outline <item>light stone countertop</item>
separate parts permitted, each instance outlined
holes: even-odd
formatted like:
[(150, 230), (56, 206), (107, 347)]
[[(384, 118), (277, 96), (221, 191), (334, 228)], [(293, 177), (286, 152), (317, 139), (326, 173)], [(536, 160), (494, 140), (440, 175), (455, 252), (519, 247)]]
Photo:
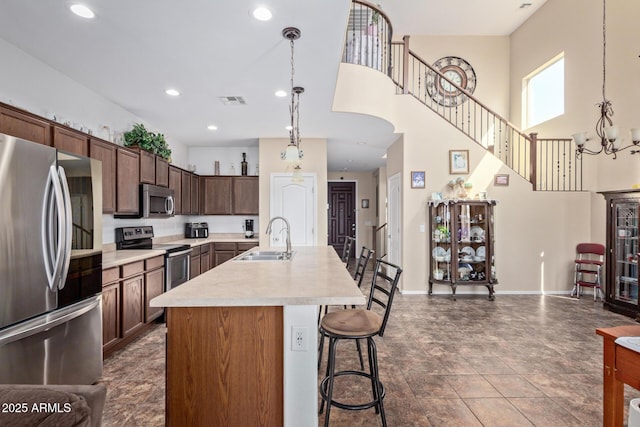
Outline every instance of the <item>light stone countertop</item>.
[[(365, 305), (366, 299), (339, 258), (333, 247), (327, 246), (293, 247), (294, 255), (290, 261), (242, 261), (230, 260), (151, 300), (149, 306), (160, 307), (248, 306), (324, 305), (341, 305), (346, 304)], [(274, 250), (263, 247), (259, 250)]]
[[(104, 251), (102, 255), (102, 268), (106, 269), (150, 258), (156, 256), (165, 254), (165, 250), (147, 250), (143, 249), (123, 250), (116, 250), (114, 245), (104, 245), (110, 248), (113, 246), (113, 249)], [(185, 244), (193, 247), (208, 243), (221, 242), (243, 242), (254, 243), (257, 247), (259, 243), (259, 238), (246, 239), (242, 233), (211, 233), (207, 239), (177, 239), (175, 237), (161, 237), (153, 239), (154, 244)]]
[(165, 250), (152, 250), (137, 249), (133, 250), (119, 250), (107, 252), (104, 252), (102, 256), (102, 270), (117, 266), (146, 259), (165, 254)]

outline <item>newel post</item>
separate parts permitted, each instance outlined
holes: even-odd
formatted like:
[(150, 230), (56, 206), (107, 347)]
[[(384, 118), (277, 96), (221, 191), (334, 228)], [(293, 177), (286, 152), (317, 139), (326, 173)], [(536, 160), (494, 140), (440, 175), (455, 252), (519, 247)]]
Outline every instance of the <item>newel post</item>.
[(530, 163), (529, 167), (530, 173), (530, 177), (529, 179), (532, 184), (534, 192), (537, 190), (537, 133), (529, 133), (530, 141)]
[(403, 82), (402, 80), (403, 92), (404, 94), (408, 94), (408, 85), (409, 77), (408, 79), (409, 67), (409, 40), (410, 36), (406, 34), (403, 38)]

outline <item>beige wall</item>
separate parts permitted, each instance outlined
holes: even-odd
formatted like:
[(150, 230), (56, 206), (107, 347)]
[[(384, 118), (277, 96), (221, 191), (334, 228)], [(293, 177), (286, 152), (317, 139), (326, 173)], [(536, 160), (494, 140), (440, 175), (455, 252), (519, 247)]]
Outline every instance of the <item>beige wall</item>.
[[(521, 89), (523, 78), (559, 53), (565, 52), (565, 114), (527, 130), (537, 132), (542, 137), (570, 137), (573, 133), (587, 131), (591, 136), (595, 136), (594, 127), (600, 113), (595, 105), (602, 100), (602, 2), (593, 0), (549, 0), (511, 36), (511, 77), (510, 82), (511, 104), (511, 121), (517, 125), (521, 125), (522, 103)], [(614, 123), (620, 127), (621, 136), (625, 138), (624, 145), (629, 143), (629, 128), (640, 127), (640, 78), (640, 62), (637, 49), (637, 24), (640, 19), (640, 2), (633, 0), (617, 0), (607, 3), (607, 42), (606, 97), (613, 102)], [(593, 191), (627, 189), (640, 182), (640, 155), (631, 156), (628, 151), (619, 153), (617, 160), (603, 154), (596, 156), (585, 156), (584, 176), (586, 187)], [(592, 193), (588, 211), (579, 213), (590, 217), (590, 228), (582, 232), (582, 239), (605, 243), (605, 204), (602, 195)], [(590, 141), (591, 148), (597, 148), (598, 142)]]
[(477, 79), (477, 84), (474, 96), (496, 113), (503, 116), (507, 116), (509, 112), (509, 93), (505, 90), (509, 77), (509, 36), (418, 36), (412, 35), (409, 39), (410, 49), (419, 57), (430, 64), (443, 57), (450, 56), (457, 56), (467, 61), (474, 69)]
[[(528, 182), (500, 164), (498, 160), (410, 96), (396, 95), (394, 85), (381, 73), (349, 64), (341, 64), (334, 105), (336, 111), (356, 111), (382, 117), (392, 123), (396, 131), (404, 134), (387, 151), (387, 176), (402, 173), (402, 266), (404, 270), (401, 290), (405, 293), (417, 293), (426, 292), (428, 281), (428, 254), (430, 250), (428, 234), (421, 231), (421, 224), (428, 228), (426, 206), (431, 192), (440, 191), (447, 194), (447, 182), (458, 175), (449, 175), (448, 154), (450, 149), (467, 149), (470, 153), (470, 173), (467, 177), (474, 185), (473, 192), (488, 190), (489, 197), (499, 200), (496, 210), (496, 261), (499, 281), (498, 292), (536, 293), (541, 292), (568, 292), (571, 288), (571, 268), (576, 244), (585, 238), (585, 230), (589, 230), (591, 197), (589, 193), (559, 193), (533, 192)], [(409, 184), (410, 174), (412, 170), (424, 170), (426, 174), (426, 189), (411, 189)], [(493, 178), (496, 173), (510, 173), (509, 187), (493, 187)], [(457, 292), (487, 293), (483, 287), (465, 287)], [(450, 293), (449, 287), (435, 286), (434, 292)]]
[[(261, 219), (259, 236), (261, 245), (269, 246), (269, 240), (265, 233), (270, 217), (270, 187), (271, 173), (292, 173), (292, 164), (281, 160), (280, 154), (286, 147), (289, 141), (284, 138), (260, 138), (259, 143), (259, 186), (260, 196), (259, 215)], [(317, 178), (316, 196), (317, 200), (317, 243), (322, 246), (327, 244), (327, 144), (326, 139), (314, 138), (305, 138), (300, 145), (305, 157), (301, 163), (303, 173), (315, 173)]]
[[(328, 172), (328, 181), (351, 181), (356, 183), (356, 224), (357, 230), (356, 251), (356, 255), (359, 253), (361, 246), (372, 247), (372, 227), (376, 225), (375, 176), (370, 172)], [(362, 199), (368, 199), (369, 203), (369, 208), (362, 208)]]

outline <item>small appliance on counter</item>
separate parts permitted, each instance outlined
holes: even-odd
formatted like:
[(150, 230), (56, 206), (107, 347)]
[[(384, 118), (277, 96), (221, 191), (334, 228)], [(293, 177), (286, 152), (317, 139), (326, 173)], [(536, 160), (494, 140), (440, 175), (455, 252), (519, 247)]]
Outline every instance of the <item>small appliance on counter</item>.
[(208, 223), (204, 222), (197, 223), (196, 222), (192, 223), (185, 223), (185, 238), (208, 238)]
[(245, 238), (253, 238), (254, 236), (254, 220), (252, 219), (246, 219), (244, 225)]

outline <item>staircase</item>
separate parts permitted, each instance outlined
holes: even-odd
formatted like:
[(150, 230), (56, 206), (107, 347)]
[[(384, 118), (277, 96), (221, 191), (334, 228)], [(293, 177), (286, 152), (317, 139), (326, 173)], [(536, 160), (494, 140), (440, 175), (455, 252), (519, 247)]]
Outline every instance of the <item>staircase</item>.
[[(498, 158), (508, 167), (531, 183), (533, 191), (582, 191), (582, 160), (576, 157), (574, 141), (569, 138), (540, 138), (534, 133), (527, 135), (522, 132), (422, 59), (409, 49), (409, 36), (405, 36), (402, 42), (392, 42), (392, 26), (387, 16), (377, 6), (362, 0), (352, 0), (342, 62), (364, 65), (384, 73), (396, 84), (398, 94), (411, 95), (462, 133)], [(462, 92), (462, 102), (456, 102), (434, 83), (438, 79), (445, 81)]]

